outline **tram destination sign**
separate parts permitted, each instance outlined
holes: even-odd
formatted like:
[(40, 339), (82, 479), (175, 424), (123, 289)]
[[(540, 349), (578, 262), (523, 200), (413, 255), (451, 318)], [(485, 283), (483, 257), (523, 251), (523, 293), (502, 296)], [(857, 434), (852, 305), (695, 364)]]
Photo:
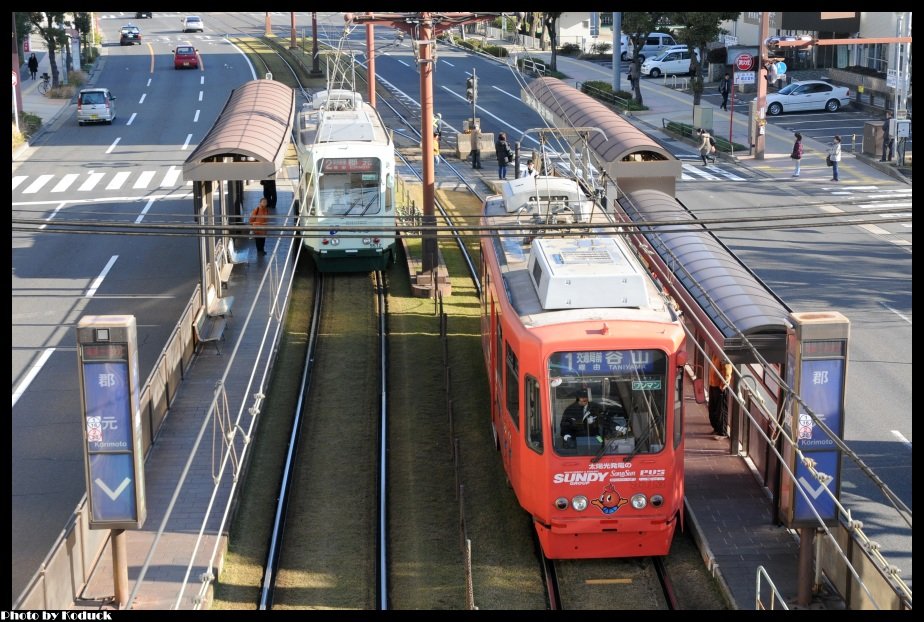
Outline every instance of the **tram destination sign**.
[(323, 160), (321, 171), (325, 173), (348, 172), (373, 172), (377, 170), (377, 160), (374, 158), (327, 158)]

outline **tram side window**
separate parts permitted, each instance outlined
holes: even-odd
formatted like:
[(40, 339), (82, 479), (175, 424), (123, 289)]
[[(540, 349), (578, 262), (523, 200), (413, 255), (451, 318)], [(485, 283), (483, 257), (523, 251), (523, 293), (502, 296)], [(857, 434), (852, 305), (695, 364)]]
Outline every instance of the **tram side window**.
[(543, 453), (543, 444), (541, 402), (539, 384), (537, 380), (531, 376), (527, 376), (525, 380), (525, 390), (524, 394), (526, 421), (526, 437), (528, 446), (533, 449), (538, 453)]
[(518, 368), (518, 360), (515, 353), (510, 346), (506, 343), (506, 399), (507, 411), (515, 426), (519, 429), (519, 391)]

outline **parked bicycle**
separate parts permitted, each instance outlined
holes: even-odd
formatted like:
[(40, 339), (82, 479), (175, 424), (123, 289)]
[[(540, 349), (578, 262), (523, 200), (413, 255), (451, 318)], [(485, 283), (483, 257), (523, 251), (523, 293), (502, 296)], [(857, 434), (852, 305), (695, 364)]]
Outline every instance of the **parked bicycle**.
[(38, 86), (38, 92), (43, 95), (46, 95), (49, 90), (51, 86), (51, 76), (47, 73), (43, 73), (41, 76), (42, 82)]

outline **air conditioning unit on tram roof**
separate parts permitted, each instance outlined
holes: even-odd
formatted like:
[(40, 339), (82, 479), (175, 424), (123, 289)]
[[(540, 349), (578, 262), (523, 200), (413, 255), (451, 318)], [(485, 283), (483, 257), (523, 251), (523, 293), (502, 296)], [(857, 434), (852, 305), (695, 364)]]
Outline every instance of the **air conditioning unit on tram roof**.
[(580, 309), (599, 307), (647, 307), (649, 303), (646, 277), (627, 256), (628, 251), (619, 245), (614, 238), (538, 238), (531, 242), (528, 270), (543, 309), (547, 310)]

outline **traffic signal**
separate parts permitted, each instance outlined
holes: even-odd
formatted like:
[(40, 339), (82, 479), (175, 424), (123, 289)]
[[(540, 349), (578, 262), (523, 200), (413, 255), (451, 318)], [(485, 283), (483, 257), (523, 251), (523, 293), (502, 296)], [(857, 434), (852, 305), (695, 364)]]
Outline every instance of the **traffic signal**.
[(466, 86), (466, 97), (469, 102), (474, 102), (477, 96), (477, 80), (474, 76), (467, 79)]

